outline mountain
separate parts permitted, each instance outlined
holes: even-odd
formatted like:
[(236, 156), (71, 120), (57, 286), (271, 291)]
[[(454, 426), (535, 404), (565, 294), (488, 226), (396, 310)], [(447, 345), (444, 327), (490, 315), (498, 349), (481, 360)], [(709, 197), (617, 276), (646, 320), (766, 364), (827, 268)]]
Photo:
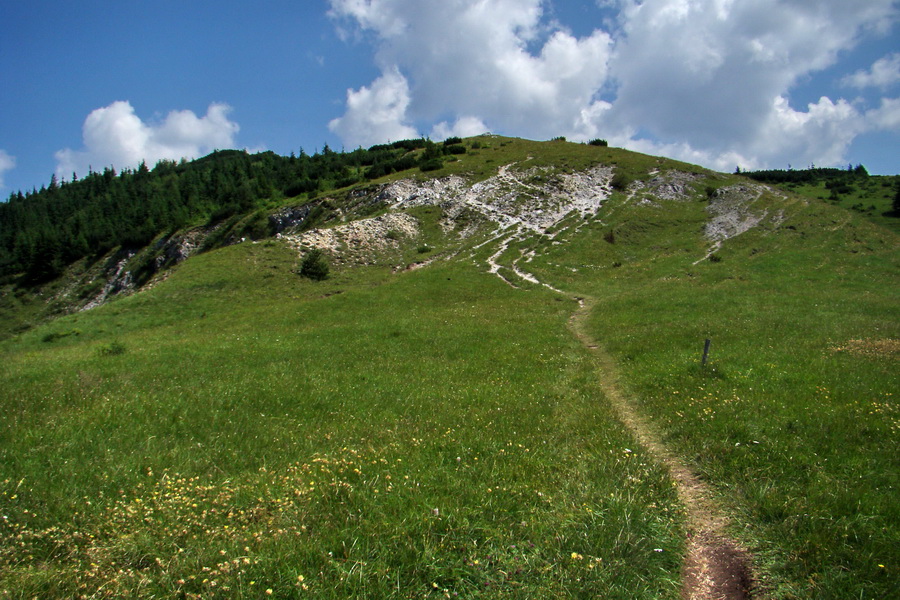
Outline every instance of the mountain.
[[(777, 173), (728, 174), (597, 144), (529, 141), (488, 135), (436, 144), (417, 139), (359, 151), (283, 157), (227, 151), (189, 163), (98, 174), (12, 199), (1, 213), (4, 273), (0, 451), (0, 597), (484, 597), (888, 597), (897, 580), (897, 487), (898, 234), (890, 205), (897, 178), (873, 177), (854, 168), (776, 183)], [(85, 249), (60, 249), (84, 233)], [(107, 214), (88, 236), (79, 226)]]

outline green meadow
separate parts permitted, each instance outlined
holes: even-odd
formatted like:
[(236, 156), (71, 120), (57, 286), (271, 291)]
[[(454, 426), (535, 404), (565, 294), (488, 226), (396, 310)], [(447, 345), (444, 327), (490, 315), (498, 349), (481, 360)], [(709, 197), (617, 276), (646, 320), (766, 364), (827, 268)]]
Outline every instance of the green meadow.
[(523, 293), (478, 270), (455, 264), (396, 275), (379, 268), (355, 270), (316, 284), (293, 275), (296, 256), (272, 242), (232, 247), (190, 260), (156, 288), (32, 331), (3, 346), (2, 376), (4, 421), (0, 443), (0, 494), (3, 518), (0, 587), (5, 597), (301, 597), (571, 597), (614, 593), (620, 597), (676, 597), (683, 535), (673, 491), (660, 468), (643, 455), (604, 405), (585, 354), (564, 326), (575, 303), (548, 293)]
[[(725, 242), (710, 260), (701, 260), (709, 246), (697, 234), (706, 222), (705, 201), (699, 196), (693, 201), (644, 206), (608, 204), (609, 217), (592, 233), (546, 252), (538, 277), (563, 281), (562, 288), (598, 298), (590, 322), (591, 332), (617, 360), (630, 395), (662, 433), (664, 441), (716, 488), (734, 520), (734, 534), (752, 553), (767, 596), (775, 598), (887, 598), (898, 592), (900, 513), (897, 493), (900, 476), (900, 408), (896, 398), (900, 360), (899, 238), (889, 230), (823, 202), (761, 198), (758, 210), (784, 210), (783, 222), (765, 224)], [(710, 359), (705, 369), (701, 363), (705, 339), (711, 339)]]
[[(564, 172), (613, 161), (624, 179), (594, 219), (563, 221), (558, 234), (519, 240), (497, 259), (514, 287), (487, 271), (486, 259), (495, 252), (487, 225), (465, 241), (441, 232), (437, 208), (413, 208), (423, 233), (367, 266), (332, 265), (330, 278), (318, 283), (298, 276), (299, 256), (278, 240), (248, 242), (196, 255), (142, 292), (45, 323), (0, 343), (0, 598), (678, 598), (688, 530), (669, 474), (636, 443), (602, 394), (597, 364), (568, 327), (580, 296), (594, 300), (589, 332), (617, 362), (624, 394), (651, 421), (666, 445), (709, 484), (732, 519), (732, 534), (751, 554), (760, 598), (887, 598), (897, 592), (900, 573), (898, 361), (900, 357), (900, 245), (895, 231), (828, 202), (769, 193), (752, 208), (771, 217), (712, 252), (702, 234), (714, 190), (745, 181), (662, 159), (562, 142), (537, 143), (491, 138), (441, 170), (480, 179), (514, 161), (557, 166)], [(698, 174), (684, 198), (646, 202), (624, 192), (628, 184), (673, 167)], [(564, 293), (519, 279), (514, 265)], [(414, 271), (391, 269), (426, 258), (434, 262)], [(712, 341), (709, 363), (699, 364), (705, 338)]]

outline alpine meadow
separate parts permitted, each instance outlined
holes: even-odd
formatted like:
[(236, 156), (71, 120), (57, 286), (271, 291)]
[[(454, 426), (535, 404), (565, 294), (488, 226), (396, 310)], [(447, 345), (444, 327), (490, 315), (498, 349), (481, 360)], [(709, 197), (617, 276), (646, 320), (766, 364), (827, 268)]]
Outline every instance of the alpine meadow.
[(28, 194), (13, 193), (0, 213), (0, 599), (63, 598), (392, 598), (676, 598), (869, 599), (895, 597), (900, 589), (900, 407), (897, 396), (900, 347), (900, 176), (870, 176), (864, 167), (725, 173), (608, 146), (606, 142), (532, 141), (487, 134), (437, 143), (415, 138), (353, 151), (279, 156), (272, 152), (217, 151), (201, 159), (87, 174)]

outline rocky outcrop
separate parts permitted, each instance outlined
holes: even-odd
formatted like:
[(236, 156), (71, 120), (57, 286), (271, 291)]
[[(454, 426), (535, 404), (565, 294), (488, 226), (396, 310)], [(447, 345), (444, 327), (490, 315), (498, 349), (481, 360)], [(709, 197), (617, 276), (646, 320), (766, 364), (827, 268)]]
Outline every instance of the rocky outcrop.
[(767, 215), (766, 211), (751, 211), (751, 205), (764, 193), (764, 188), (757, 186), (736, 185), (718, 189), (711, 198), (707, 210), (711, 220), (705, 225), (705, 237), (714, 242), (721, 242), (743, 233), (759, 224)]
[(297, 227), (303, 224), (308, 217), (311, 211), (311, 205), (307, 204), (299, 207), (292, 207), (283, 209), (275, 213), (271, 214), (268, 218), (271, 230), (276, 234), (281, 233), (289, 229)]
[(110, 297), (133, 290), (135, 286), (131, 271), (127, 270), (128, 263), (135, 255), (135, 251), (119, 251), (109, 258), (104, 266), (101, 277), (106, 281), (99, 293), (88, 301), (80, 310), (83, 311), (92, 309), (105, 303)]
[(299, 234), (277, 235), (299, 252), (303, 253), (313, 248), (324, 250), (331, 254), (338, 260), (344, 262), (367, 263), (378, 253), (399, 248), (401, 238), (415, 238), (419, 233), (418, 221), (413, 217), (405, 213), (392, 213), (373, 218), (359, 220), (329, 228), (315, 229)]

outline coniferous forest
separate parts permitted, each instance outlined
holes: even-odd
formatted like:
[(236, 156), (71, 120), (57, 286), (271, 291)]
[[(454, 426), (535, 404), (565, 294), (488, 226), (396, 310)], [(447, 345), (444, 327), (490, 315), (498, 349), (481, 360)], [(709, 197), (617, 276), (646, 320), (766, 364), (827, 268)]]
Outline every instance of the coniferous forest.
[(159, 235), (194, 225), (211, 224), (248, 212), (269, 201), (305, 195), (312, 198), (318, 193), (416, 167), (427, 170), (439, 167), (442, 156), (466, 151), (456, 138), (441, 144), (416, 138), (347, 152), (335, 152), (326, 145), (321, 152), (284, 157), (270, 151), (254, 154), (239, 150), (218, 151), (194, 161), (161, 161), (151, 169), (144, 163), (118, 173), (110, 167), (80, 178), (74, 173), (70, 181), (59, 181), (54, 175), (49, 185), (27, 193), (15, 192), (0, 207), (0, 279), (23, 273), (25, 282), (45, 281), (58, 276), (67, 265), (83, 257), (101, 256), (115, 247), (141, 248)]

